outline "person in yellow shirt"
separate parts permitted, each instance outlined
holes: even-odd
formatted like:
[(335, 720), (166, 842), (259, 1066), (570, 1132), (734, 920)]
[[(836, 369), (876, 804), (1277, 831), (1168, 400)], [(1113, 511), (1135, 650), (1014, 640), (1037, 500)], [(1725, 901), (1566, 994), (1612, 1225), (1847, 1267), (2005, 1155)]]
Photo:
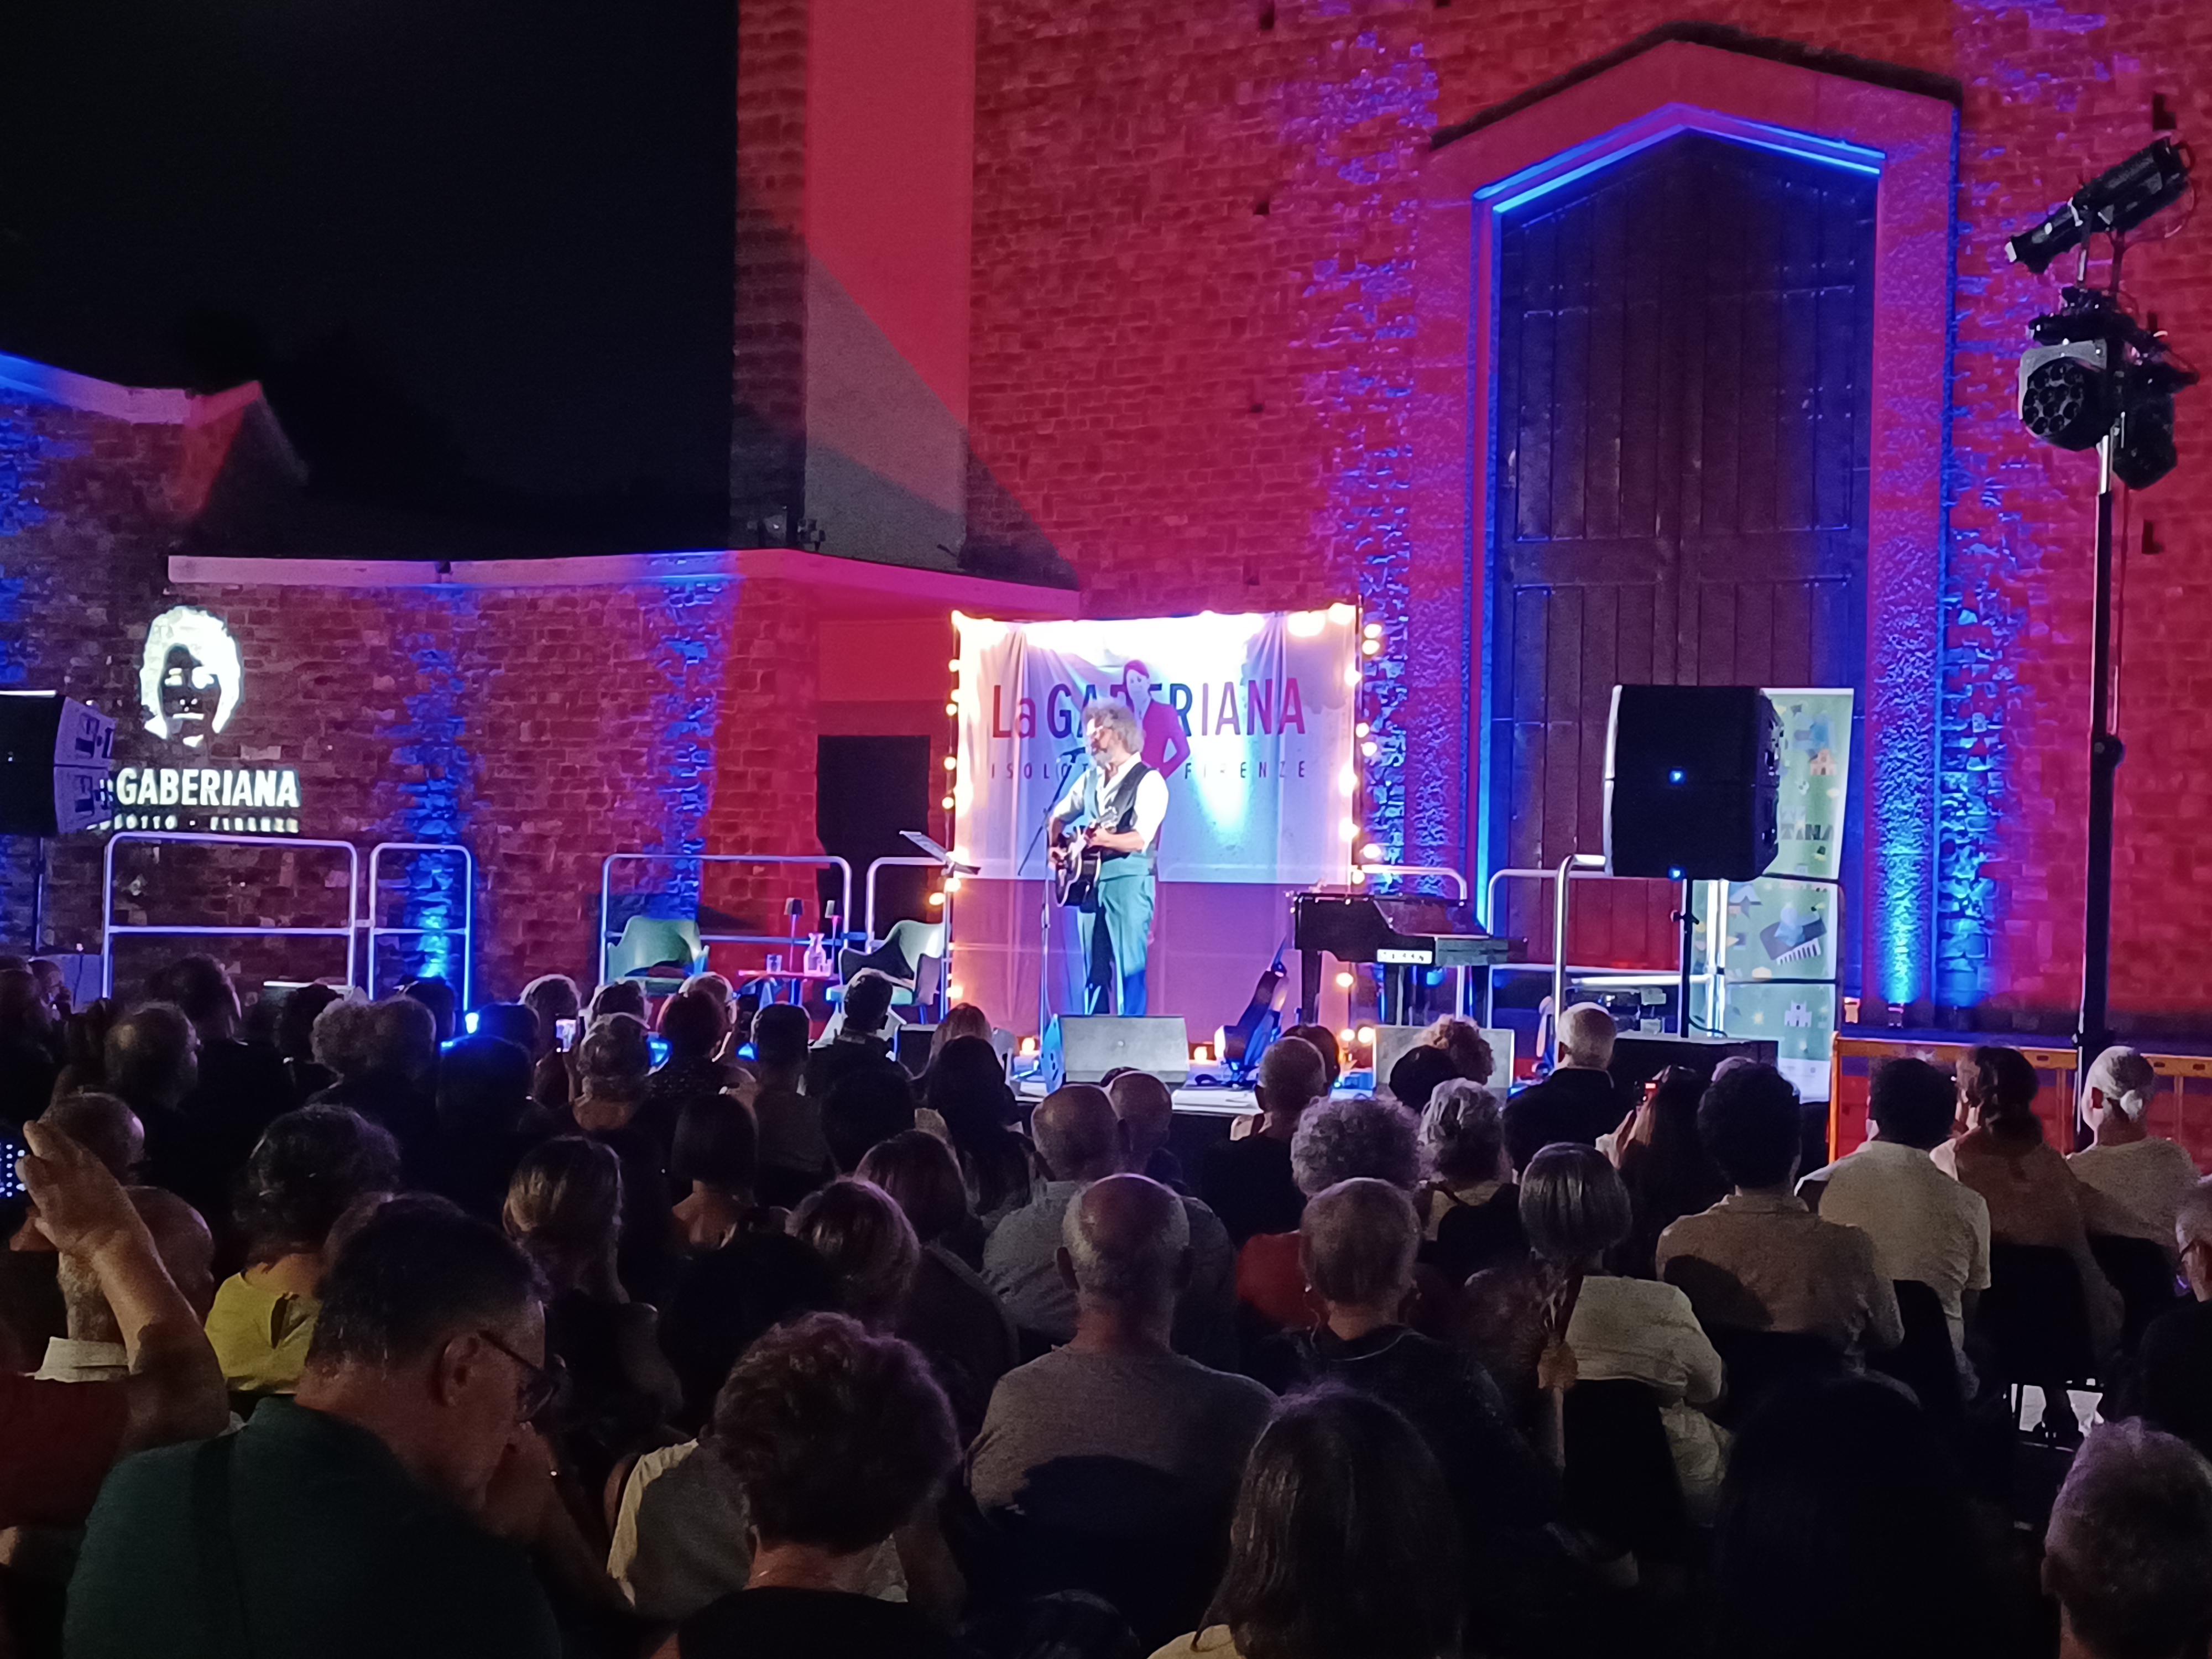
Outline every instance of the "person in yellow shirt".
[(398, 1145), (388, 1132), (342, 1106), (309, 1106), (280, 1116), (269, 1125), (249, 1161), (239, 1218), (247, 1240), (247, 1265), (218, 1287), (205, 1328), (233, 1395), (295, 1393), (319, 1309), (318, 1292), (332, 1249), (331, 1234), (349, 1209), (366, 1198), (395, 1190), (400, 1182)]

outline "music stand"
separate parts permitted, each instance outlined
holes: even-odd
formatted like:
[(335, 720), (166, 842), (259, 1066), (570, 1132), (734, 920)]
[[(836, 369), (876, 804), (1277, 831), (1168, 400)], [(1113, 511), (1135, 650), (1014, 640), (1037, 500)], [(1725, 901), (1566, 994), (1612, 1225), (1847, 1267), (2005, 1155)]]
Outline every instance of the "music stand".
[(906, 830), (899, 833), (921, 852), (938, 861), (946, 872), (963, 876), (972, 876), (980, 873), (980, 866), (957, 860), (951, 851), (922, 832)]
[[(965, 877), (980, 873), (980, 866), (957, 859), (951, 851), (921, 831), (905, 830), (899, 833), (923, 854), (937, 861), (943, 872), (949, 875)], [(945, 928), (944, 967), (940, 981), (938, 1005), (941, 1013), (951, 1006), (951, 992), (952, 963), (954, 893), (949, 886), (943, 895), (942, 922)]]

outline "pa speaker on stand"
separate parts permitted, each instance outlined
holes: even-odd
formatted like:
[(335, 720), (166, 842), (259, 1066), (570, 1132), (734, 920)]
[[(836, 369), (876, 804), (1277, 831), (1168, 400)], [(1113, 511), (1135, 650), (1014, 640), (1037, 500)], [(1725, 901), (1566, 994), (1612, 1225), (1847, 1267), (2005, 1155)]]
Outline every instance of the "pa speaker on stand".
[(1610, 875), (1666, 878), (1681, 884), (1677, 1034), (1687, 1036), (1695, 927), (1694, 883), (1709, 880), (1749, 881), (1765, 872), (1778, 852), (1778, 805), (1781, 758), (1781, 721), (1769, 698), (1759, 688), (1620, 684), (1614, 688), (1607, 746), (1604, 781), (1606, 860)]

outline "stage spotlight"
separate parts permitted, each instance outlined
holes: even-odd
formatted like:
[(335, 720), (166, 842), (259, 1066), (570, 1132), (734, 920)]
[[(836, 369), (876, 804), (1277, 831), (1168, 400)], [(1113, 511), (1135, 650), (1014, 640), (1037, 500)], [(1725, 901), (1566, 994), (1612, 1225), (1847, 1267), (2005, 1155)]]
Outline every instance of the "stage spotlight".
[(2191, 158), (2177, 140), (2163, 137), (2092, 180), (2028, 230), (2009, 239), (2006, 245), (2008, 258), (2039, 275), (2060, 255), (2096, 234), (2124, 234), (2178, 199), (2188, 185)]
[(2021, 356), (2019, 367), (2019, 416), (2033, 435), (2063, 450), (2079, 451), (2095, 447), (2112, 426), (2116, 414), (2116, 382), (2108, 371), (2106, 344), (2101, 339), (2069, 343), (2031, 349)]
[(2166, 476), (2178, 463), (2173, 426), (2174, 405), (2171, 389), (2148, 393), (2132, 405), (2124, 408), (2113, 435), (2112, 465), (2114, 475), (2131, 490), (2146, 488)]

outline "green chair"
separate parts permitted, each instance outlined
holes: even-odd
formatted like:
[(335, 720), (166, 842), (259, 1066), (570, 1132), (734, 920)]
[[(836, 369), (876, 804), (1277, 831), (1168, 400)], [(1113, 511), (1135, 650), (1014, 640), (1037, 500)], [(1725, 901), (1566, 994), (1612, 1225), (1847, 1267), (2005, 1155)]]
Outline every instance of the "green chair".
[[(607, 979), (640, 981), (649, 996), (667, 996), (680, 991), (686, 976), (705, 969), (708, 957), (695, 921), (633, 915), (626, 921), (621, 935), (609, 953)], [(670, 965), (680, 966), (682, 971), (672, 977), (658, 970)]]
[[(836, 963), (842, 981), (848, 981), (860, 970), (873, 968), (894, 981), (893, 1006), (907, 1006), (932, 1004), (938, 1000), (942, 981), (947, 937), (946, 924), (904, 920), (896, 922), (876, 951), (866, 952), (848, 949), (840, 951)], [(842, 1001), (842, 983), (830, 991), (829, 1000)]]

